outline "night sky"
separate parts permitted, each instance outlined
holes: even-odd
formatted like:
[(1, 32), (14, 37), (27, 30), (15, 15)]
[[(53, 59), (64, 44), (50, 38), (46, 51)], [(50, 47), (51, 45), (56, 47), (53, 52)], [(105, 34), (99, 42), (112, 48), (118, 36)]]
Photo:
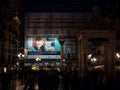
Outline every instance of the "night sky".
[(63, 11), (68, 12), (87, 12), (91, 11), (91, 8), (96, 5), (100, 7), (100, 8), (105, 11), (102, 12), (108, 12), (112, 9), (110, 8), (117, 7), (116, 2), (119, 2), (119, 0), (24, 0), (24, 10), (27, 11), (45, 11), (49, 12), (47, 11), (60, 12), (65, 12)]
[(23, 8), (24, 12), (91, 12), (93, 6), (98, 6), (100, 7), (102, 12), (103, 12), (103, 14), (107, 15), (107, 14), (109, 15), (111, 13), (115, 13), (117, 16), (120, 9), (120, 0), (0, 0), (0, 6), (4, 4), (8, 4), (12, 1), (13, 2), (20, 2), (18, 1), (22, 2), (22, 5), (21, 5)]
[(26, 11), (48, 11), (46, 12), (50, 11), (57, 12), (55, 11), (60, 12), (65, 12), (63, 11), (68, 12), (91, 12), (91, 8), (96, 5), (97, 6), (98, 6), (104, 11), (102, 12), (107, 12), (107, 13), (112, 11), (113, 10), (114, 12), (113, 8), (117, 8), (118, 6), (120, 9), (120, 0), (0, 0), (0, 4), (9, 4), (11, 2), (20, 2), (18, 1), (22, 2), (23, 9)]

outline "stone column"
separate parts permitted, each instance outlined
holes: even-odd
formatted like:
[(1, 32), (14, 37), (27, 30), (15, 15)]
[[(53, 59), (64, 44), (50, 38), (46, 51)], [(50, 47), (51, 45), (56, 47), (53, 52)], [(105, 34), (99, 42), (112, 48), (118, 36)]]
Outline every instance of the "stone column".
[(78, 65), (79, 63), (79, 75), (81, 78), (86, 76), (87, 74), (87, 44), (88, 46), (87, 40), (81, 40), (79, 41), (78, 42), (78, 46), (79, 44), (78, 49), (78, 53), (79, 57), (78, 55), (79, 60), (78, 58), (79, 62)]
[(81, 72), (82, 74), (81, 70), (82, 72), (81, 63), (81, 59), (82, 57), (81, 52), (82, 54), (81, 49), (81, 40), (78, 40), (78, 65), (79, 77), (81, 77)]
[(115, 78), (115, 59), (114, 54), (115, 44), (113, 40), (109, 40), (111, 41), (105, 43), (105, 52), (104, 59), (105, 57), (104, 62), (104, 77), (105, 81), (112, 78)]

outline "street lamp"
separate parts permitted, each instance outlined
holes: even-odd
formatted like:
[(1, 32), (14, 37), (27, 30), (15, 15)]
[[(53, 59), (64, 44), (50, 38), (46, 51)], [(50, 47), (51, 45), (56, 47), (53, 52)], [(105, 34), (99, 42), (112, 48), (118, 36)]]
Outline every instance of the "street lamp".
[(118, 73), (119, 69), (120, 59), (120, 53), (116, 53), (115, 55), (116, 59), (117, 71)]
[(36, 58), (36, 61), (41, 61), (41, 58)]
[(20, 53), (18, 55), (19, 59), (20, 59), (24, 58), (24, 54)]
[(62, 71), (63, 65), (63, 46), (65, 41), (64, 38), (66, 37), (62, 36), (58, 38), (60, 39), (59, 40), (61, 45), (61, 54), (60, 67)]
[(17, 55), (19, 60), (17, 63), (20, 63), (16, 65), (20, 66), (20, 68), (23, 68), (23, 64), (24, 54), (20, 53)]
[(41, 58), (36, 58), (35, 61), (36, 61), (34, 65), (32, 65), (32, 70), (39, 70), (40, 68), (40, 66)]
[(120, 54), (118, 53), (116, 53), (117, 60), (118, 59), (120, 59)]

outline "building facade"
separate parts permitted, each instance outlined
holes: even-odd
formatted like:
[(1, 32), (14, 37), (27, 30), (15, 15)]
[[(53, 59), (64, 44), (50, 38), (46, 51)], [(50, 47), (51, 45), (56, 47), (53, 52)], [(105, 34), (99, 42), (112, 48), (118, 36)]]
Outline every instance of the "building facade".
[[(20, 26), (21, 24), (21, 20), (17, 17), (19, 17), (18, 14), (19, 10), (22, 11), (19, 9), (14, 5), (15, 3), (16, 2), (12, 3), (9, 3), (9, 0), (7, 4), (6, 1), (2, 0), (1, 0), (0, 13), (0, 18), (1, 16), (0, 23), (0, 65), (3, 69), (3, 67), (7, 67), (9, 69), (13, 69), (13, 67), (15, 67), (17, 59), (18, 59), (17, 54), (19, 52), (20, 52), (21, 45), (22, 45), (20, 36), (21, 36)], [(18, 7), (20, 8), (19, 5)]]

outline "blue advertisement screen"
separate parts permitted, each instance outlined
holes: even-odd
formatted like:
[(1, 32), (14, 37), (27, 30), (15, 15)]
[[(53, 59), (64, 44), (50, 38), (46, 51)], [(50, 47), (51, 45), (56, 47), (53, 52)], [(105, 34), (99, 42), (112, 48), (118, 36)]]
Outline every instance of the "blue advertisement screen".
[(38, 58), (45, 59), (60, 59), (60, 43), (58, 39), (56, 38), (49, 38), (39, 37), (31, 38), (32, 37), (28, 38), (25, 40), (25, 55), (27, 59), (34, 59), (40, 57)]

